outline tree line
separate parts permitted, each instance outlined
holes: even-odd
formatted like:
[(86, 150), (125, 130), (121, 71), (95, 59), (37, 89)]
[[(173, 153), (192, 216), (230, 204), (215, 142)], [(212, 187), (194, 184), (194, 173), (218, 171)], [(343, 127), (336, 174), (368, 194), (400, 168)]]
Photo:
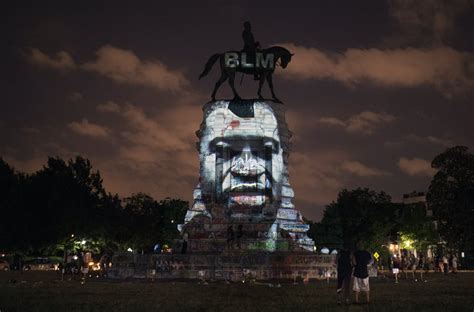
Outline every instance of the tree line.
[[(455, 146), (446, 150), (434, 158), (431, 165), (436, 171), (430, 184), (426, 197), (426, 204), (410, 204), (394, 203), (389, 195), (382, 191), (378, 192), (364, 188), (358, 188), (354, 190), (342, 190), (335, 201), (326, 206), (321, 222), (315, 223), (308, 221), (311, 225), (310, 236), (314, 239), (317, 246), (325, 246), (329, 248), (353, 248), (357, 245), (368, 250), (382, 252), (386, 251), (389, 243), (403, 238), (412, 243), (414, 248), (421, 250), (425, 249), (428, 245), (441, 245), (454, 252), (469, 251), (474, 254), (474, 157), (465, 146)], [(432, 210), (433, 215), (428, 217), (426, 208)]]
[[(164, 244), (180, 236), (175, 226), (183, 220), (189, 204), (185, 200), (167, 198), (159, 201), (141, 192), (123, 199), (106, 191), (99, 171), (94, 171), (89, 160), (78, 156), (67, 161), (57, 157), (50, 157), (41, 169), (31, 174), (18, 172), (0, 157), (0, 251), (19, 252), (33, 254), (51, 254), (66, 249), (80, 238), (103, 251), (129, 248), (148, 251), (157, 243)], [(414, 248), (423, 249), (429, 245), (440, 243), (453, 250), (474, 250), (474, 157), (465, 146), (456, 146), (448, 149), (433, 159), (432, 167), (437, 171), (430, 184), (427, 196), (427, 205), (433, 212), (433, 216), (427, 216), (425, 204), (406, 205), (392, 202), (391, 196), (382, 191), (378, 192), (365, 188), (341, 191), (336, 200), (326, 206), (322, 220), (316, 223), (306, 220), (311, 225), (309, 235), (319, 247), (327, 247), (332, 249), (355, 248), (356, 243), (369, 250), (383, 252), (388, 243), (402, 237), (413, 243)]]
[(143, 193), (134, 194), (126, 198), (121, 198), (116, 194), (112, 194), (106, 191), (99, 171), (94, 171), (89, 160), (79, 156), (67, 161), (57, 157), (50, 157), (41, 169), (31, 174), (18, 172), (0, 157), (0, 251), (17, 252), (29, 254), (60, 254), (64, 249), (78, 241), (89, 244), (103, 251), (130, 248), (147, 251), (158, 243), (162, 244), (178, 237), (175, 221), (183, 221), (188, 205), (186, 201), (168, 198), (158, 201)]

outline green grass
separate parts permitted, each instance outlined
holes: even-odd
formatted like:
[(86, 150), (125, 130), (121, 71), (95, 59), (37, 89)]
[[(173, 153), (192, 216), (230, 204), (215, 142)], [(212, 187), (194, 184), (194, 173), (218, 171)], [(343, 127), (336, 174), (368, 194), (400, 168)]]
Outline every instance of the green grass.
[(190, 282), (154, 282), (148, 281), (122, 282), (93, 279), (87, 281), (85, 285), (80, 284), (79, 279), (60, 282), (58, 272), (26, 272), (21, 275), (10, 272), (0, 272), (0, 312), (23, 311), (245, 311), (397, 311), (401, 312), (414, 311), (474, 311), (474, 273), (461, 273), (444, 276), (438, 273), (430, 273), (427, 277), (427, 282), (416, 282), (402, 278), (398, 284), (391, 280), (371, 279), (371, 295), (372, 301), (370, 305), (359, 305), (337, 306), (335, 294), (335, 281), (314, 281), (307, 285), (300, 284), (284, 283), (278, 288), (261, 285), (215, 282), (204, 285), (196, 281)]

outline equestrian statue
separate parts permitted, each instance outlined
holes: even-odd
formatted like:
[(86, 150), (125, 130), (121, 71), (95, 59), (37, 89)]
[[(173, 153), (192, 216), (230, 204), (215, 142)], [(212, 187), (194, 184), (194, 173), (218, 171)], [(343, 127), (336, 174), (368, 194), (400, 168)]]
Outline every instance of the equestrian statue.
[(242, 35), (244, 42), (244, 48), (240, 51), (228, 51), (224, 53), (217, 53), (211, 56), (207, 62), (203, 71), (200, 75), (199, 79), (207, 75), (211, 70), (214, 64), (219, 60), (221, 71), (221, 75), (216, 83), (211, 96), (212, 100), (215, 101), (215, 95), (222, 83), (228, 80), (234, 95), (234, 99), (239, 100), (241, 99), (235, 88), (235, 78), (236, 72), (249, 75), (253, 75), (255, 80), (259, 80), (259, 86), (257, 94), (260, 100), (264, 99), (261, 94), (261, 90), (264, 82), (266, 80), (270, 89), (274, 101), (281, 103), (281, 101), (275, 96), (272, 79), (272, 76), (276, 66), (280, 66), (285, 69), (294, 54), (290, 53), (285, 47), (275, 46), (264, 49), (260, 49), (260, 44), (254, 40), (254, 37), (251, 31), (251, 26), (249, 22), (245, 22)]

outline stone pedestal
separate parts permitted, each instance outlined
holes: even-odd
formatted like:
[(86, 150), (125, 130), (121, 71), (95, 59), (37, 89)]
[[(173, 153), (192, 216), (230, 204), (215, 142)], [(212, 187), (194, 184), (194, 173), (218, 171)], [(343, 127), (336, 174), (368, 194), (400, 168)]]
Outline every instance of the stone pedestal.
[(305, 252), (284, 252), (278, 251), (274, 252), (248, 251), (242, 252), (234, 251), (217, 254), (172, 254), (142, 255), (127, 253), (115, 255), (112, 261), (113, 265), (108, 271), (108, 277), (113, 278), (147, 278), (161, 280), (192, 279), (241, 281), (249, 278), (257, 280), (273, 280), (322, 279), (336, 276), (335, 255), (318, 255)]
[(303, 222), (302, 216), (293, 203), (294, 192), (289, 182), (288, 166), (291, 133), (286, 123), (284, 105), (269, 101), (243, 100), (241, 101), (217, 101), (206, 104), (203, 109), (204, 115), (200, 128), (196, 133), (199, 139), (197, 146), (200, 157), (200, 175), (199, 182), (193, 194), (194, 202), (186, 215), (184, 223), (178, 226), (188, 244), (188, 252), (214, 252), (237, 246), (243, 250), (300, 250), (313, 251), (314, 243), (307, 235), (309, 226)]

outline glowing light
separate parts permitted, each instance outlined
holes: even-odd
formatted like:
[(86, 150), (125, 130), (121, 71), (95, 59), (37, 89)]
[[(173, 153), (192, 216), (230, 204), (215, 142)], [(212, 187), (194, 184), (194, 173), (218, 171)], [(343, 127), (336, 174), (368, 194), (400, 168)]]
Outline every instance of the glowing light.
[(75, 237), (74, 236), (74, 234), (71, 234), (71, 238)]
[(100, 264), (99, 262), (95, 263), (92, 261), (88, 263), (89, 267), (92, 267), (90, 268), (94, 271), (99, 271), (101, 269)]
[(410, 250), (414, 249), (415, 240), (411, 237), (409, 235), (404, 234), (400, 235), (400, 237), (401, 242), (400, 245), (402, 249), (405, 249)]
[(78, 258), (77, 254), (76, 256), (75, 254), (73, 257), (74, 260), (77, 260)]
[(81, 245), (85, 245), (86, 244), (86, 240), (82, 240), (81, 243)]
[(390, 251), (394, 252), (398, 249), (398, 245), (396, 244), (392, 244), (392, 242), (389, 246)]
[(132, 248), (128, 248), (127, 251), (129, 252), (133, 252), (133, 249)]

